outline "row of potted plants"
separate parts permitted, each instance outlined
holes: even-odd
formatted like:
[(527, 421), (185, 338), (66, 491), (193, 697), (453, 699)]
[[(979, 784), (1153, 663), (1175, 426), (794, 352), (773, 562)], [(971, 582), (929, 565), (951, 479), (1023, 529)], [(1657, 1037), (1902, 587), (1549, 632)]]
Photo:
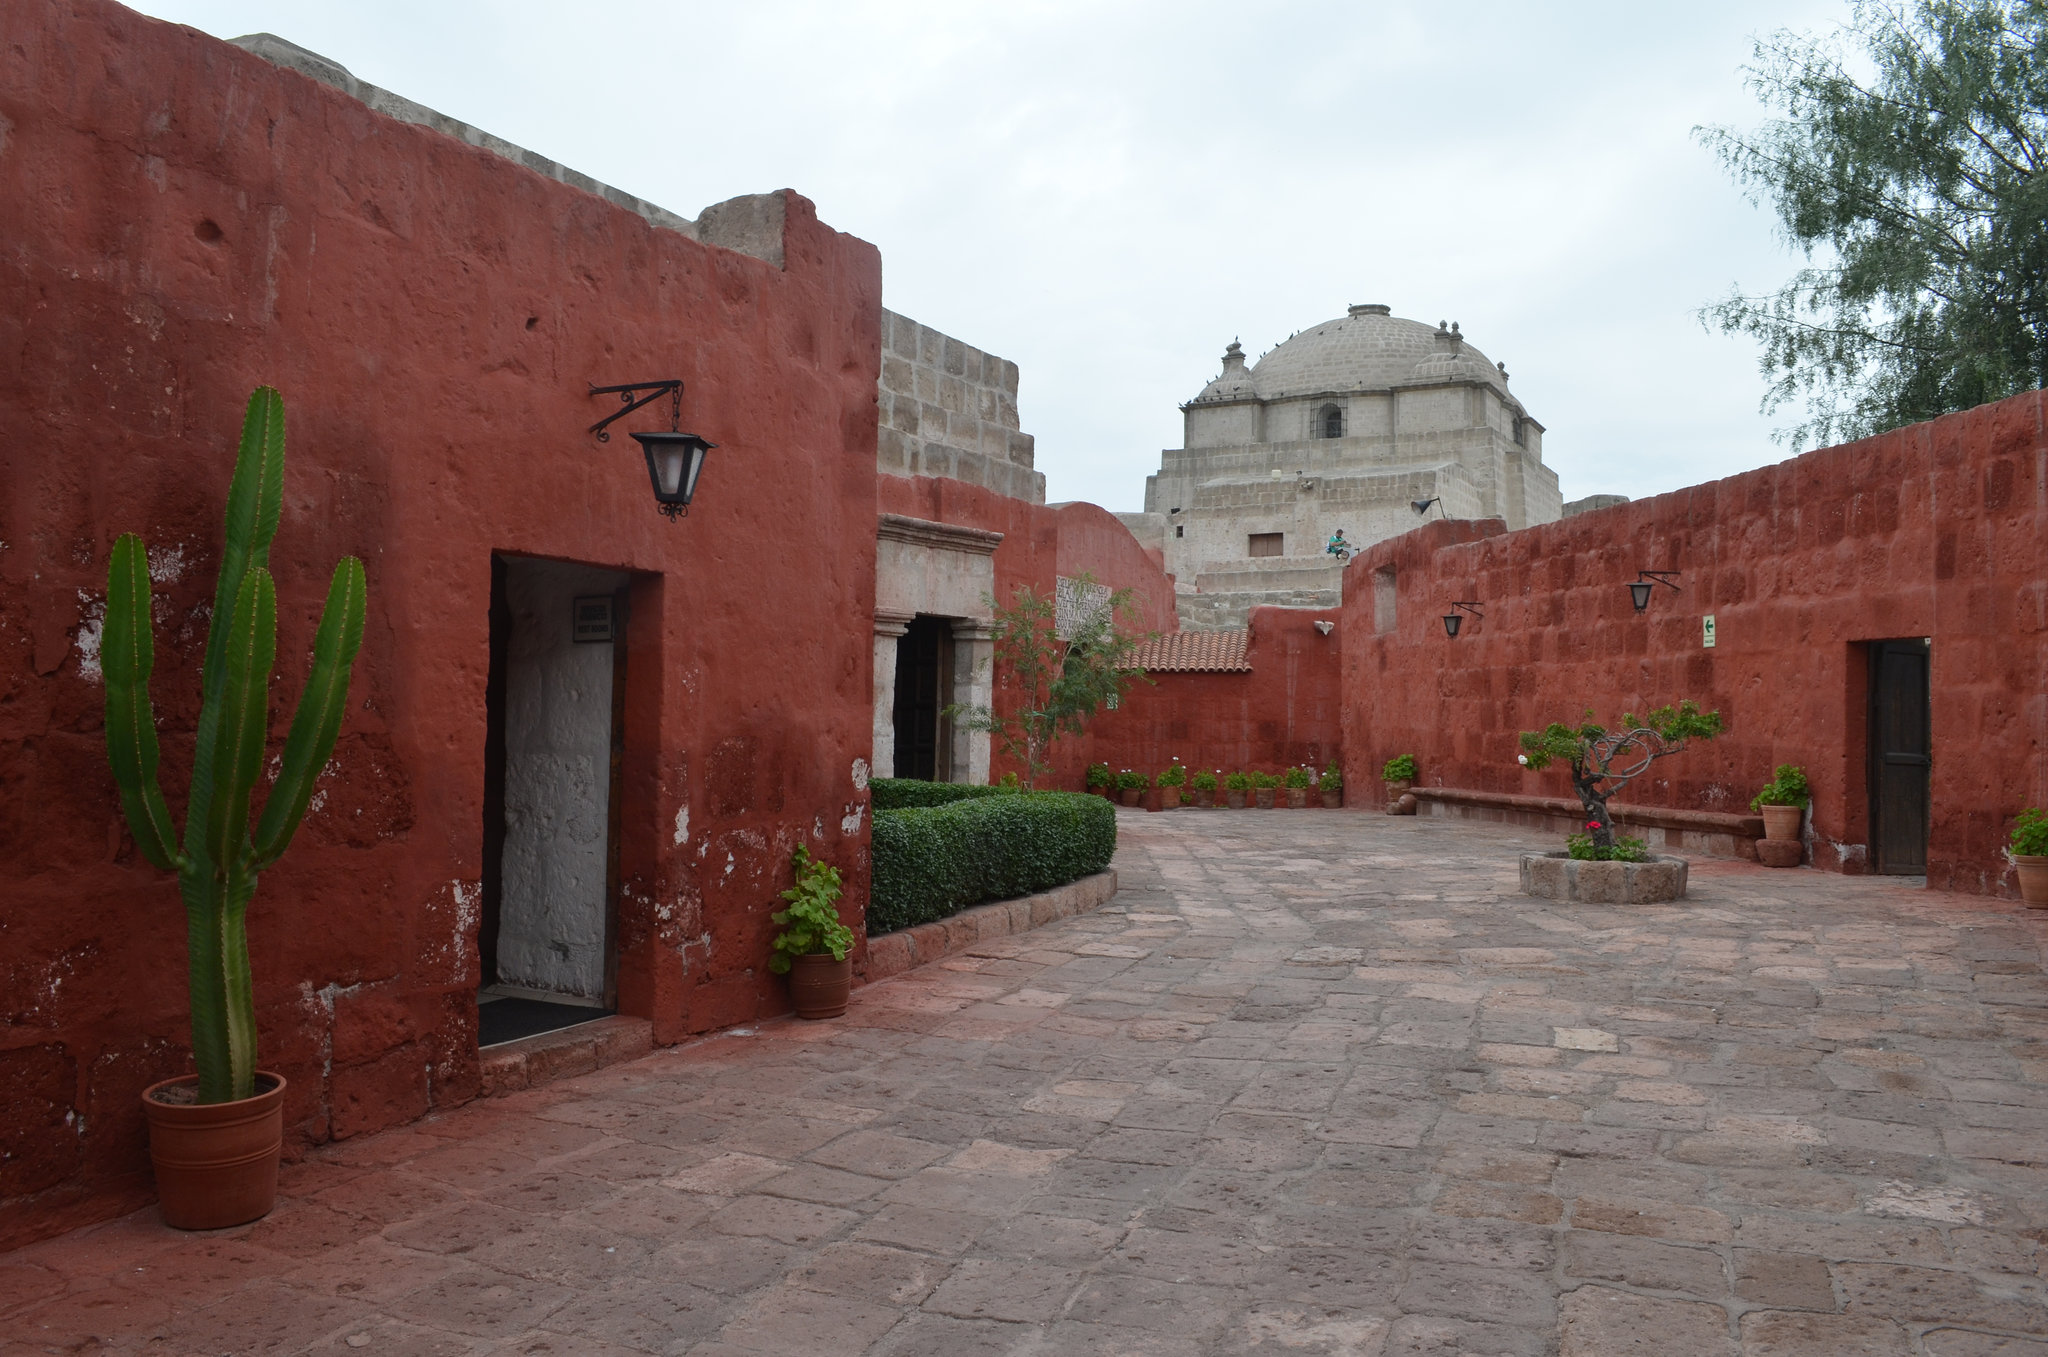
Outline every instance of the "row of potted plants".
[(1157, 789), (1161, 809), (1173, 809), (1185, 804), (1206, 808), (1242, 808), (1246, 806), (1306, 808), (1313, 793), (1327, 809), (1342, 806), (1343, 777), (1334, 760), (1319, 773), (1305, 765), (1292, 766), (1277, 774), (1255, 770), (1221, 771), (1192, 771), (1177, 761), (1152, 778), (1130, 769), (1113, 770), (1105, 763), (1090, 765), (1086, 775), (1086, 789), (1130, 806), (1141, 804), (1147, 791)]

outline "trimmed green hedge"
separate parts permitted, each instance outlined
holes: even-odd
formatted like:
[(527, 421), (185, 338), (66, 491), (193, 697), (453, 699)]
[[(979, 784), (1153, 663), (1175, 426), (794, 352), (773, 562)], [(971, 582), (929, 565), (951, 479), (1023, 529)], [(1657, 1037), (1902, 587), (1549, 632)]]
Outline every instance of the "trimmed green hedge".
[(964, 800), (1017, 794), (1018, 789), (1009, 787), (930, 782), (903, 778), (877, 778), (870, 781), (872, 808), (876, 811), (945, 805)]
[[(872, 833), (873, 875), (866, 930), (872, 937), (940, 919), (978, 904), (1048, 890), (1106, 869), (1117, 845), (1114, 807), (1102, 797), (1066, 792), (1011, 793), (955, 800), (948, 804), (884, 810), (878, 798)], [(975, 793), (994, 789), (960, 789)]]

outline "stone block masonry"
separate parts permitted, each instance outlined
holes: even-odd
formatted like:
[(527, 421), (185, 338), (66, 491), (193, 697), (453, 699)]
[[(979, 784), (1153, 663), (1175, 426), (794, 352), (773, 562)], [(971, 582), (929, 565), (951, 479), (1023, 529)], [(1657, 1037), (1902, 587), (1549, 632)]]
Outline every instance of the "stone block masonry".
[(1034, 470), (1034, 439), (1021, 431), (1017, 404), (1018, 364), (982, 351), (903, 316), (882, 311), (883, 356), (878, 390), (879, 416), (877, 461), (880, 470), (889, 475), (942, 477), (984, 486), (1004, 495), (1037, 504), (1045, 503), (1045, 477)]

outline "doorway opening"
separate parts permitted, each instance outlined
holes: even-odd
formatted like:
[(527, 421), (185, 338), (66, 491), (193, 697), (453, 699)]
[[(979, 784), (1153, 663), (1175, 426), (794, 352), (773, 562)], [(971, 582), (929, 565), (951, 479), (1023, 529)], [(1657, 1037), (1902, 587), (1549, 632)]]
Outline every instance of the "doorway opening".
[(1871, 870), (1876, 874), (1925, 875), (1930, 816), (1931, 739), (1930, 642), (1926, 637), (1868, 642), (1869, 661), (1867, 731)]
[(922, 614), (915, 616), (897, 646), (897, 665), (893, 721), (895, 740), (893, 776), (928, 781), (948, 780), (952, 764), (951, 721), (942, 718), (943, 709), (951, 703), (954, 684), (952, 625), (950, 619)]
[(480, 925), (479, 1046), (484, 1047), (594, 1020), (614, 1012), (616, 998), (615, 915), (618, 879), (618, 781), (623, 739), (627, 575), (566, 562), (493, 555)]

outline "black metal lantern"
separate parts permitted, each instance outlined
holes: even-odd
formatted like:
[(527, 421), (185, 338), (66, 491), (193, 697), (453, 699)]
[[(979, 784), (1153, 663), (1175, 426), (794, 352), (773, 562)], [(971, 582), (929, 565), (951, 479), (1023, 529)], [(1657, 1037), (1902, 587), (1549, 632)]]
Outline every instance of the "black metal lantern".
[(1681, 591), (1673, 581), (1677, 572), (1646, 570), (1639, 572), (1638, 580), (1628, 584), (1634, 610), (1639, 613), (1646, 611), (1656, 583), (1661, 583), (1677, 591)]
[(718, 446), (694, 434), (680, 431), (681, 380), (590, 387), (590, 395), (619, 394), (622, 408), (589, 428), (602, 443), (610, 440), (606, 426), (666, 394), (671, 398), (671, 430), (666, 432), (633, 432), (645, 455), (650, 481), (660, 512), (671, 519), (687, 515), (709, 450)]
[(1462, 621), (1462, 613), (1469, 613), (1476, 617), (1483, 617), (1483, 613), (1477, 605), (1477, 601), (1455, 601), (1450, 605), (1455, 610), (1442, 616), (1442, 620), (1447, 636), (1452, 639), (1459, 637)]
[(1441, 496), (1411, 501), (1411, 506), (1418, 515), (1425, 516), (1431, 505), (1438, 505), (1440, 515), (1444, 512), (1441, 508)]

